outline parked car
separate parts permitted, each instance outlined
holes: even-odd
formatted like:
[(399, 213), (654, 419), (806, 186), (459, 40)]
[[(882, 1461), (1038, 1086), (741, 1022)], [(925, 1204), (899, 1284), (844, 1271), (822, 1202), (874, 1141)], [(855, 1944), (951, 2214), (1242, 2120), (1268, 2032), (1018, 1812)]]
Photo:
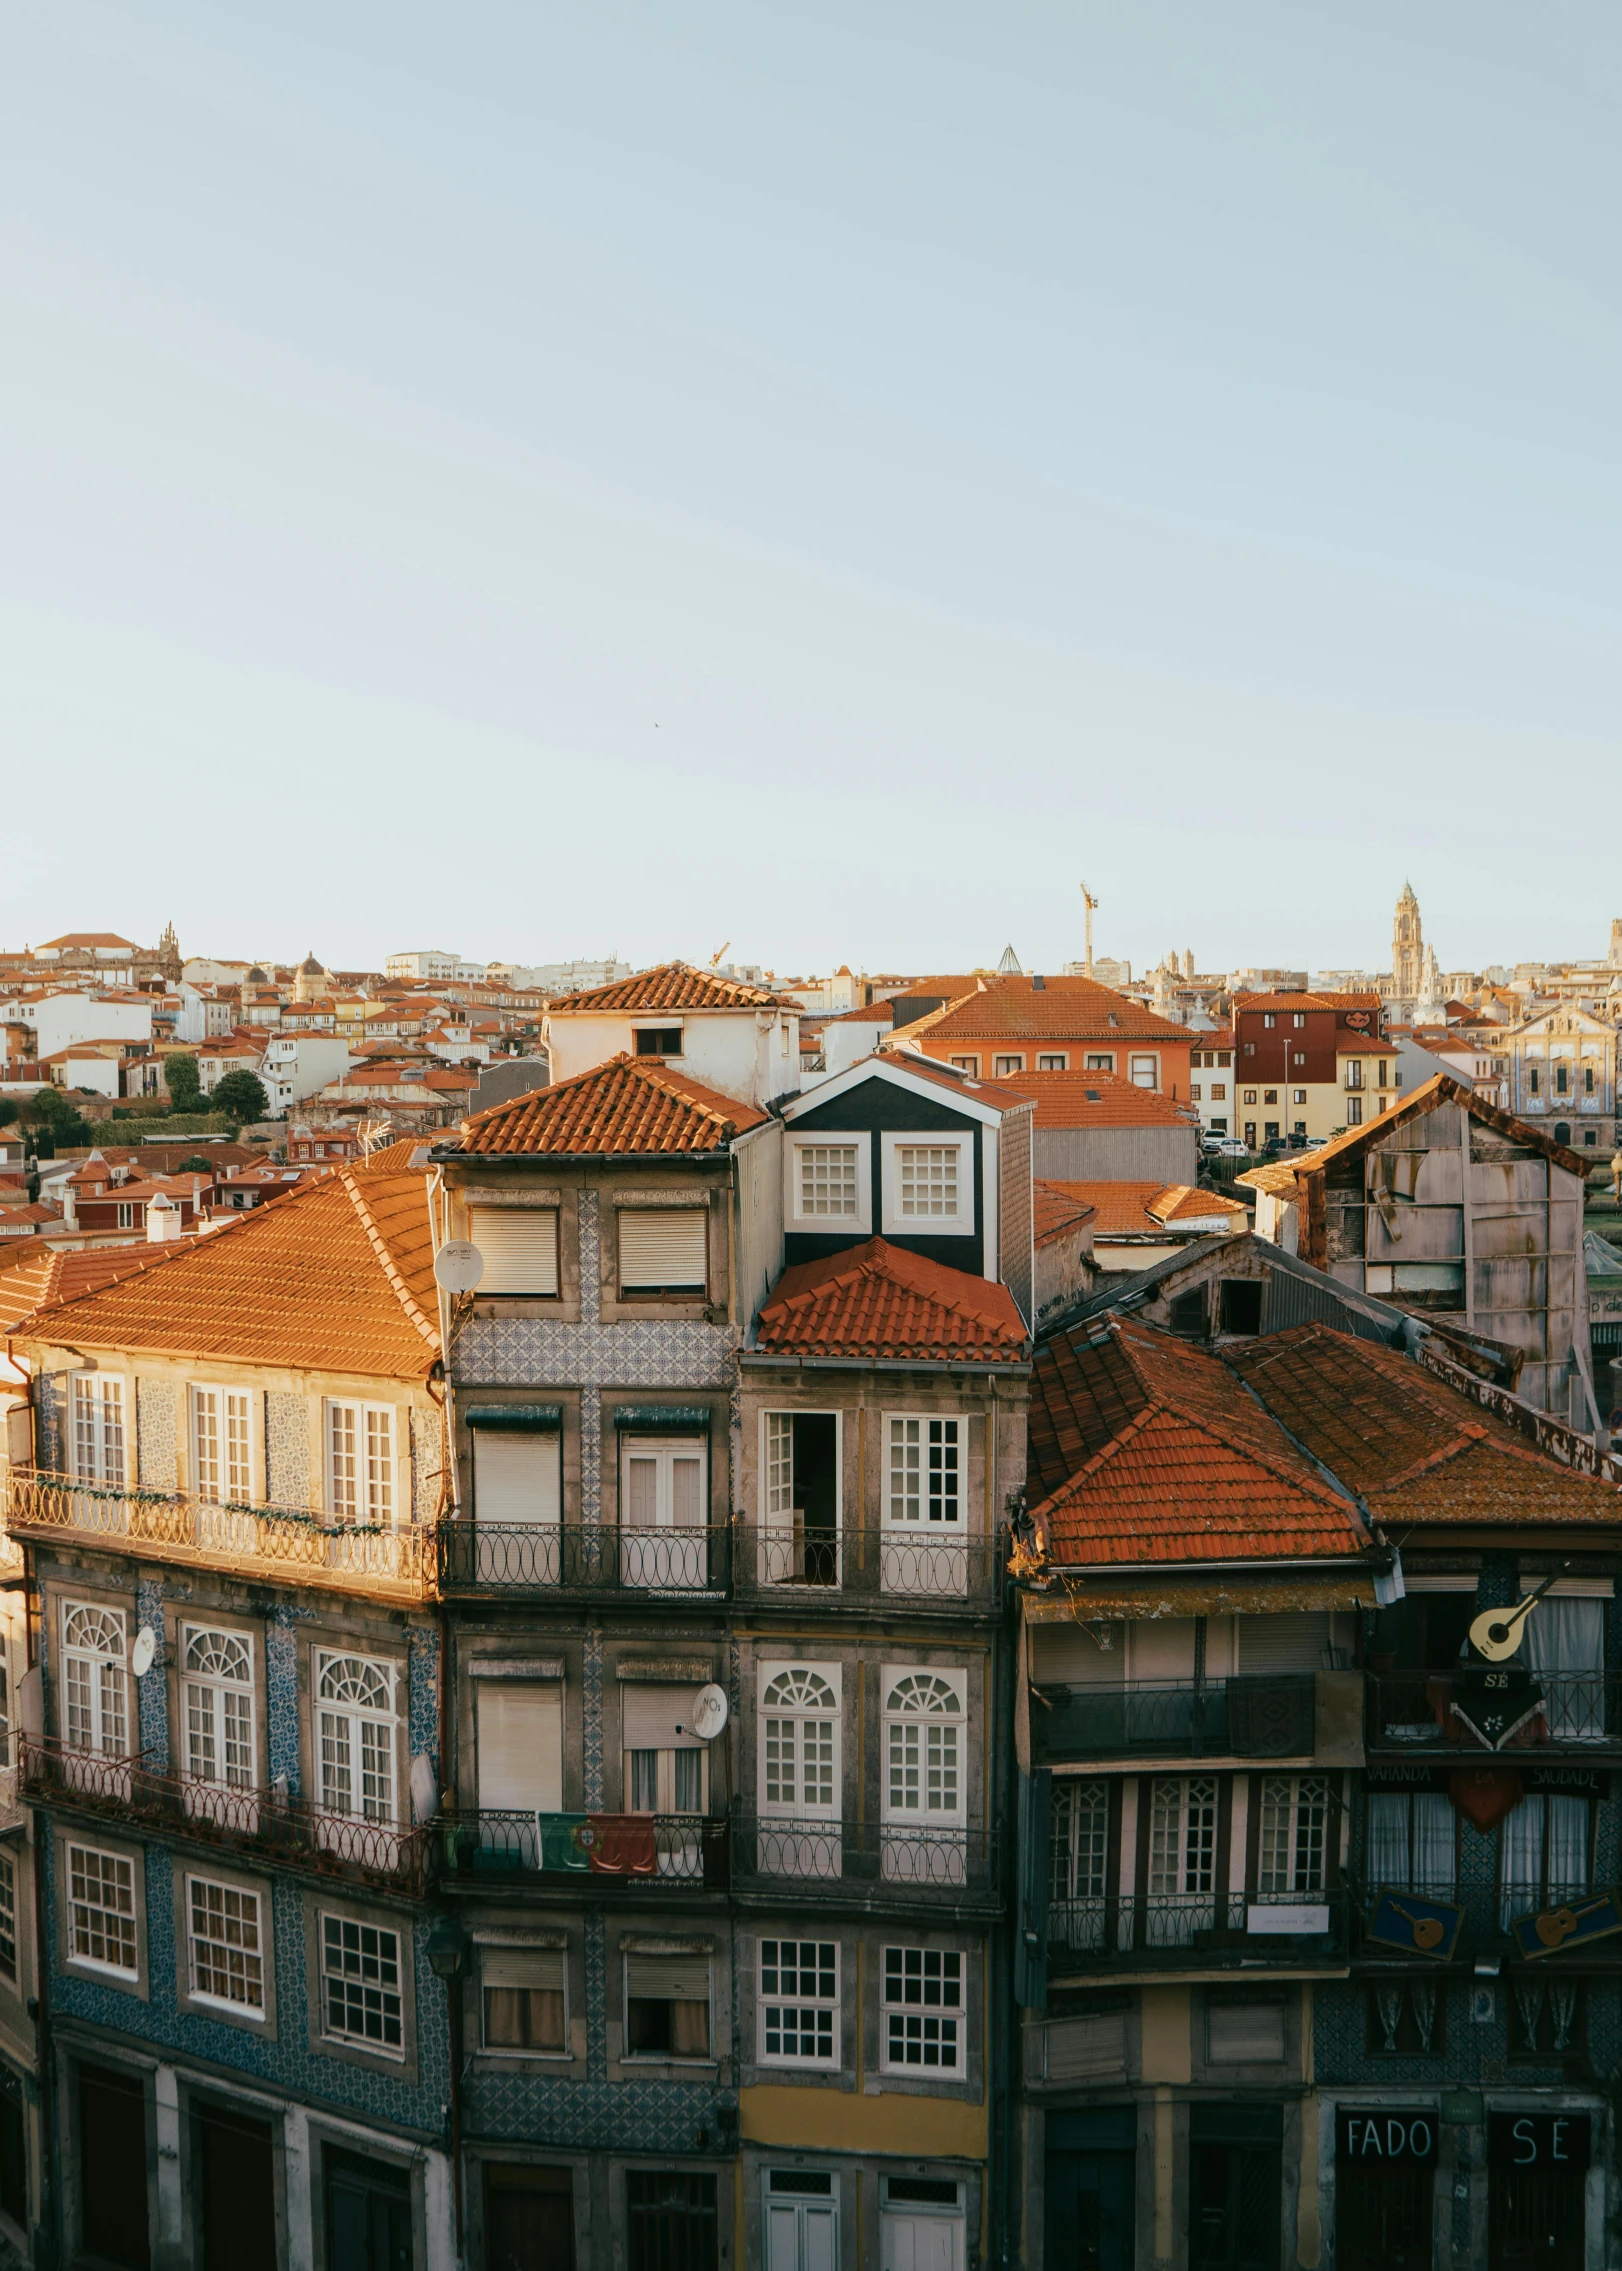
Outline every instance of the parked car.
[(1230, 1137), (1206, 1138), (1205, 1151), (1212, 1156), (1228, 1158), (1246, 1158), (1250, 1156), (1248, 1148), (1240, 1139)]

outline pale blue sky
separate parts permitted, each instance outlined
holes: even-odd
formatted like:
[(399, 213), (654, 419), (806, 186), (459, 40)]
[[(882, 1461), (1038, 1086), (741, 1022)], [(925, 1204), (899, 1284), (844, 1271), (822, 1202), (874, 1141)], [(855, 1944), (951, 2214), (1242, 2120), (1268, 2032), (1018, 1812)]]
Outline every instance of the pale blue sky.
[(1380, 965), (1401, 880), (1411, 874), (1444, 965), (1602, 951), (1613, 911), (1619, 693), (1618, 211), (1622, 17), (1601, 4), (1126, 5), (469, 5), (60, 0), (10, 15), (0, 87), (0, 716), (7, 789), (0, 946), (90, 925), (151, 937), (172, 913), (188, 950), (319, 953), (343, 965), (426, 943), (518, 958), (732, 954), (776, 967), (958, 968), (1015, 944), (1035, 969), (1080, 954), (1079, 876), (1101, 896), (1100, 952)]

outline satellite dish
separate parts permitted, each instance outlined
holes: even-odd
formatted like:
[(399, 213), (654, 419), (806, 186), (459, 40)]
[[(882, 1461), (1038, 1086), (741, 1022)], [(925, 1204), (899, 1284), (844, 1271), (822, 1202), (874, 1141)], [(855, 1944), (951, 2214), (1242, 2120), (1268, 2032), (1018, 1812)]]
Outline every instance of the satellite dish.
[(481, 1252), (471, 1241), (451, 1240), (442, 1245), (435, 1255), (433, 1267), (435, 1279), (442, 1289), (453, 1294), (472, 1293), (482, 1280), (484, 1262)]
[(143, 1627), (139, 1631), (134, 1642), (131, 1655), (131, 1666), (136, 1678), (144, 1677), (153, 1664), (156, 1648), (156, 1635), (151, 1627)]
[(721, 1686), (710, 1684), (700, 1689), (695, 1700), (691, 1725), (692, 1732), (708, 1743), (719, 1735), (726, 1725), (728, 1717), (728, 1705), (726, 1696)]

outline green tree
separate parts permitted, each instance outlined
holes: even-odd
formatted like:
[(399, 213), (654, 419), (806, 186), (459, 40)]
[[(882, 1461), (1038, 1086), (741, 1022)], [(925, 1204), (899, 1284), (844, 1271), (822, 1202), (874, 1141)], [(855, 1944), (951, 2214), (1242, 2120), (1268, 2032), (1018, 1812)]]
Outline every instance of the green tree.
[(37, 1131), (34, 1149), (39, 1157), (53, 1157), (60, 1151), (93, 1144), (95, 1132), (62, 1090), (48, 1086), (42, 1088), (22, 1108), (20, 1117)]
[(14, 1099), (0, 1096), (0, 1127), (14, 1124), (18, 1117), (18, 1105)]
[(266, 1119), (269, 1109), (269, 1099), (258, 1077), (239, 1068), (224, 1076), (213, 1091), (210, 1100), (213, 1108), (240, 1123), (251, 1123)]
[(175, 1172), (180, 1173), (202, 1172), (213, 1173), (216, 1162), (198, 1152), (182, 1162)]
[(200, 1110), (201, 1086), (196, 1056), (178, 1050), (164, 1059), (164, 1072), (173, 1111), (183, 1114), (190, 1114)]

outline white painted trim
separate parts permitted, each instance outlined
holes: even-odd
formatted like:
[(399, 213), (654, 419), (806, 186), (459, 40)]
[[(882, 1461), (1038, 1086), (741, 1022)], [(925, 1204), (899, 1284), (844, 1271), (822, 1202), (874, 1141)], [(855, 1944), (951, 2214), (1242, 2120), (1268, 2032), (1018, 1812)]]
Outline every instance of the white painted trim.
[[(972, 1236), (974, 1230), (973, 1187), (973, 1131), (925, 1128), (882, 1132), (881, 1139), (881, 1166), (882, 1180), (880, 1216), (883, 1235), (913, 1238), (947, 1238)], [(956, 1148), (959, 1155), (957, 1182), (959, 1212), (953, 1216), (905, 1217), (899, 1213), (899, 1148)]]

